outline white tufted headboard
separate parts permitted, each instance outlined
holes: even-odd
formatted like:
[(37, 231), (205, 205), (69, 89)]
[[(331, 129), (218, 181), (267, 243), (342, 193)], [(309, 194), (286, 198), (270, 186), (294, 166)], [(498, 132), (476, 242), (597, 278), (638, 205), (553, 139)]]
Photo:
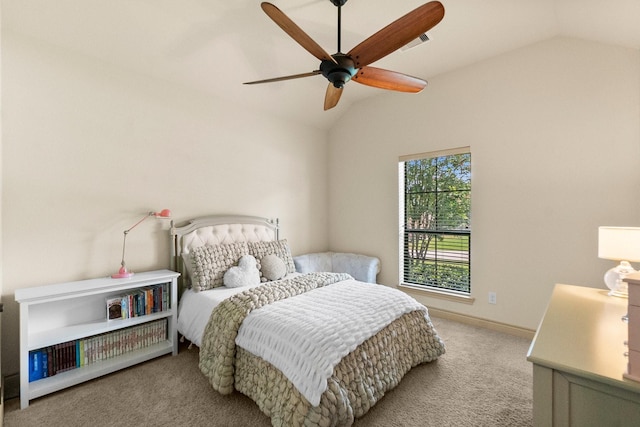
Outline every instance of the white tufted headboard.
[(184, 288), (184, 280), (188, 280), (188, 275), (183, 260), (183, 254), (187, 254), (194, 248), (205, 245), (228, 244), (238, 242), (274, 241), (279, 239), (279, 226), (278, 219), (273, 219), (251, 216), (210, 216), (192, 219), (185, 225), (178, 227), (171, 221), (170, 235), (172, 240), (171, 249), (171, 268), (181, 273), (181, 287)]

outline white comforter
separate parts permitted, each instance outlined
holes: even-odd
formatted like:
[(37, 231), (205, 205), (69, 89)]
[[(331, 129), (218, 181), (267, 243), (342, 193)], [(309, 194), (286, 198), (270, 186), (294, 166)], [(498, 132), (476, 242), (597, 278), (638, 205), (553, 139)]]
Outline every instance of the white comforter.
[[(200, 347), (202, 343), (202, 336), (211, 314), (212, 310), (222, 301), (236, 294), (258, 285), (230, 288), (225, 286), (219, 287), (204, 291), (197, 292), (191, 289), (187, 289), (182, 295), (179, 302), (179, 308), (177, 326), (179, 333), (192, 343)], [(291, 273), (284, 278), (288, 279), (299, 275), (299, 273)]]
[[(313, 406), (319, 405), (321, 396), (327, 387), (327, 380), (331, 375), (337, 363), (359, 345), (404, 314), (416, 310), (423, 310), (427, 316), (427, 309), (414, 299), (403, 293), (389, 287), (347, 280), (273, 303), (253, 311), (247, 316), (239, 329), (236, 344), (269, 362), (282, 371)], [(379, 307), (375, 311), (370, 307)]]

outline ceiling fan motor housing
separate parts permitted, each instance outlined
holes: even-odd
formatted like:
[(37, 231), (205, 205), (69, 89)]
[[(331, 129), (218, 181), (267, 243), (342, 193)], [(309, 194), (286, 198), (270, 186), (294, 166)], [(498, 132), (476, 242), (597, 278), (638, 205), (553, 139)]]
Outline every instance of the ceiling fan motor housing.
[(357, 72), (354, 61), (349, 56), (339, 53), (332, 55), (332, 57), (336, 60), (337, 64), (328, 60), (323, 60), (320, 65), (320, 70), (325, 77), (337, 88), (342, 88), (346, 82), (348, 82)]

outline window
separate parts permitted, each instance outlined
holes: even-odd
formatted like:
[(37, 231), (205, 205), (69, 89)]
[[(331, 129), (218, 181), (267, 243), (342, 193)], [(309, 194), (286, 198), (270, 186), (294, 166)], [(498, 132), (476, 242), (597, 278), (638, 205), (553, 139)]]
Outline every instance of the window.
[(454, 293), (470, 294), (471, 196), (471, 156), (469, 147), (400, 158), (400, 182), (403, 187), (400, 192), (401, 226), (401, 237), (402, 283), (406, 285), (443, 290)]

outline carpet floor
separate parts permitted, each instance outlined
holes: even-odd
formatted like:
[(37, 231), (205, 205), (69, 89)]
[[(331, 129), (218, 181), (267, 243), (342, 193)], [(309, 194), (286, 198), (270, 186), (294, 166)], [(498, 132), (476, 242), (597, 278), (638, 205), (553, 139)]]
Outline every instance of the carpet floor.
[[(532, 366), (525, 358), (531, 340), (435, 317), (433, 323), (446, 345), (447, 353), (435, 362), (421, 365), (410, 371), (395, 389), (389, 392), (366, 414), (353, 424), (357, 427), (398, 427), (463, 426), (511, 427), (532, 426)], [(239, 393), (223, 397), (213, 390), (198, 369), (198, 349), (181, 346), (178, 356), (165, 356), (31, 401), (28, 408), (21, 411), (18, 398), (5, 402), (4, 427), (35, 426), (169, 426), (234, 426), (269, 427), (271, 422), (252, 401)]]

